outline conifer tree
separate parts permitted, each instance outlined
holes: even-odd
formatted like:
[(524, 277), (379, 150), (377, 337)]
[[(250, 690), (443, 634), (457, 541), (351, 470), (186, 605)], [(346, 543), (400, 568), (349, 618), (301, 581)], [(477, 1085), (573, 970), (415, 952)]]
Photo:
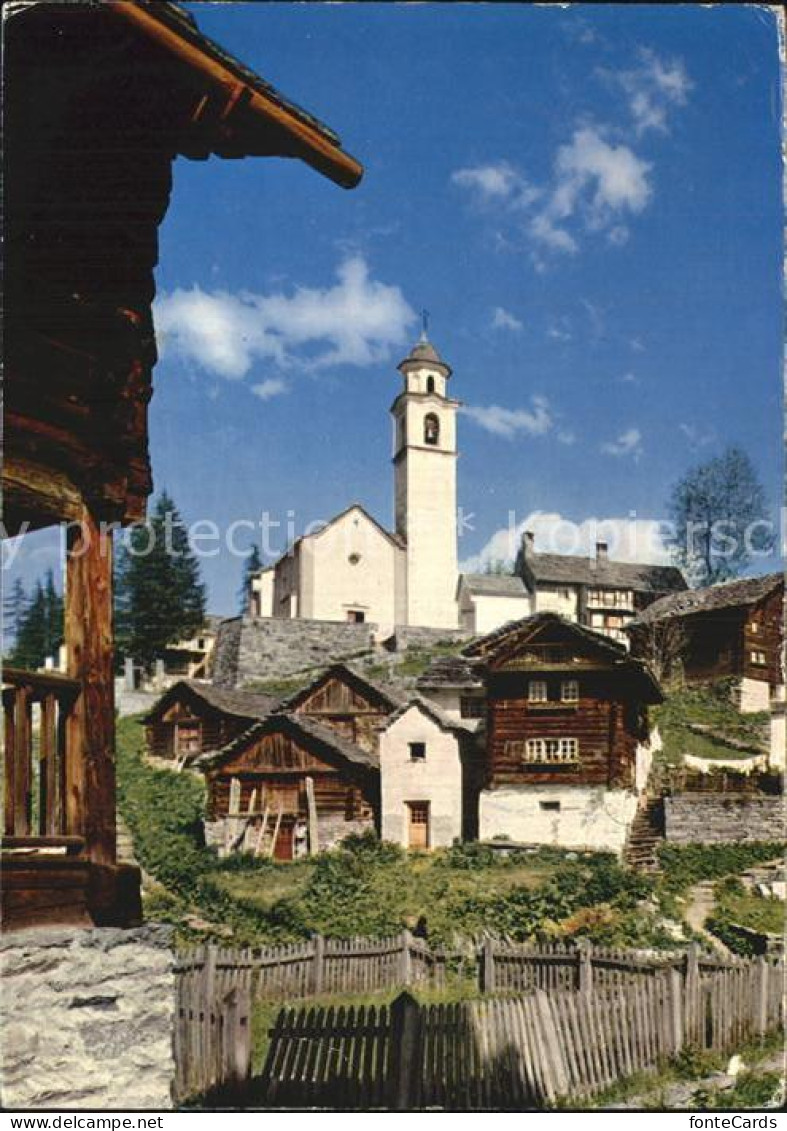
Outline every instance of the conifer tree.
[(33, 670), (42, 666), (47, 655), (48, 619), (45, 590), (40, 580), (35, 584), (29, 604), (21, 621), (10, 660), (12, 666)]
[(28, 597), (21, 579), (17, 577), (10, 590), (5, 596), (3, 603), (3, 630), (5, 639), (16, 641), (28, 606)]
[(129, 655), (149, 670), (170, 644), (192, 634), (202, 627), (205, 617), (205, 588), (200, 578), (199, 564), (188, 541), (188, 535), (173, 500), (163, 491), (146, 522), (131, 528), (126, 549), (120, 552), (116, 578), (116, 625), (121, 653)]

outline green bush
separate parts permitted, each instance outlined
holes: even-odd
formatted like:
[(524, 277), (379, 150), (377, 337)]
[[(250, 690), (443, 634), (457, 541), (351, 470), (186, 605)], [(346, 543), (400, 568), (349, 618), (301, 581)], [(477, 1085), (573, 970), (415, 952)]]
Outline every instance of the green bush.
[(666, 891), (679, 892), (696, 883), (742, 872), (755, 864), (779, 858), (784, 854), (784, 846), (777, 842), (742, 842), (726, 844), (694, 844), (684, 845), (664, 844), (659, 847), (658, 855), (662, 873), (661, 884)]

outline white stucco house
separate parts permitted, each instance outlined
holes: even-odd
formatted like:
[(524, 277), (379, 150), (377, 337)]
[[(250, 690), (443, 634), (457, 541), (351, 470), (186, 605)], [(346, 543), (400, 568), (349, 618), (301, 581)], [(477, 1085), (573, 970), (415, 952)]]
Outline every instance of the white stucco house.
[(475, 736), (462, 722), (451, 718), (423, 697), (415, 696), (393, 713), (381, 727), (378, 747), (381, 789), (381, 837), (412, 849), (426, 850), (450, 846), (454, 840), (471, 838), (476, 835), (477, 799), (481, 761)]
[(522, 619), (533, 611), (533, 599), (520, 576), (488, 574), (462, 574), (459, 579), (457, 593), (460, 626), (472, 635), (480, 635), (491, 631), (510, 621)]

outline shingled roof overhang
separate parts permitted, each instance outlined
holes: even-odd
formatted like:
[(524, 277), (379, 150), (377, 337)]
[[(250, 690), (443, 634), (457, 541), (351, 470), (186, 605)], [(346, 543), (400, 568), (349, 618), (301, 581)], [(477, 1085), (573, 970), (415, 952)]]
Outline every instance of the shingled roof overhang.
[(706, 587), (668, 595), (656, 601), (641, 612), (637, 618), (629, 622), (627, 629), (650, 625), (668, 619), (718, 613), (730, 610), (748, 608), (768, 597), (780, 587), (784, 588), (784, 574), (774, 573), (751, 578), (743, 578)]
[(285, 713), (274, 713), (264, 720), (255, 724), (220, 750), (200, 758), (198, 762), (199, 769), (216, 769), (236, 754), (246, 749), (249, 744), (269, 733), (283, 733), (308, 746), (312, 746), (331, 761), (339, 760), (366, 771), (379, 771), (379, 759), (376, 754), (363, 749), (341, 735), (330, 727), (322, 724), (308, 716)]

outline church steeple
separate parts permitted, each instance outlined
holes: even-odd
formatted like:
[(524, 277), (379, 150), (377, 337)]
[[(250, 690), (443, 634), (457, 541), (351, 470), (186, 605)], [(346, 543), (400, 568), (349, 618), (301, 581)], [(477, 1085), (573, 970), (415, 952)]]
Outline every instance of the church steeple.
[(411, 625), (436, 625), (455, 628), (458, 620), (455, 593), (457, 578), (456, 513), (456, 413), (459, 403), (448, 396), (447, 387), (452, 371), (429, 339), (425, 312), (420, 339), (398, 366), (404, 384), (391, 409), (394, 420), (395, 512), (397, 532), (407, 544), (407, 623)]

